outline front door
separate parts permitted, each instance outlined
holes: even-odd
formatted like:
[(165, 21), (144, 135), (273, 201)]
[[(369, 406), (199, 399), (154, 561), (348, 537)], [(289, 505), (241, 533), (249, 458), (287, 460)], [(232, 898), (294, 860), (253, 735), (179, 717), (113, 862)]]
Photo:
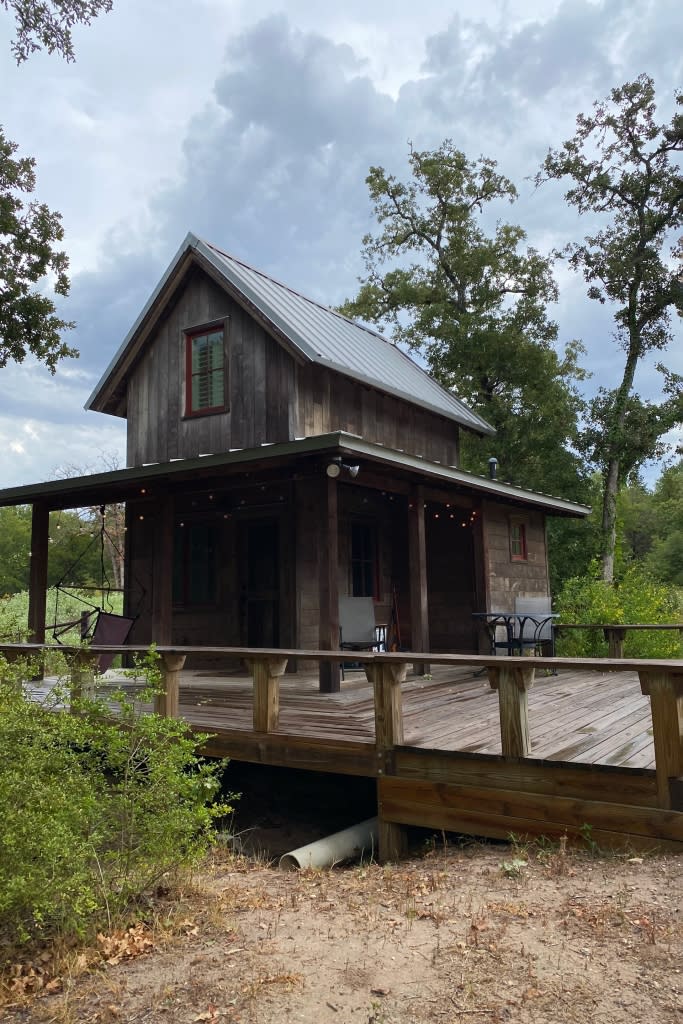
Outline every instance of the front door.
[(269, 516), (240, 524), (240, 544), (241, 590), (240, 596), (241, 634), (248, 647), (277, 648), (280, 643), (280, 520)]

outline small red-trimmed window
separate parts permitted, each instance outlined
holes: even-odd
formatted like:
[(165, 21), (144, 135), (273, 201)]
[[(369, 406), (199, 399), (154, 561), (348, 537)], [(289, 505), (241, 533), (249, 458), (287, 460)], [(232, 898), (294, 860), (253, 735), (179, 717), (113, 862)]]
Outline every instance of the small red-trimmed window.
[(226, 380), (224, 342), (224, 329), (222, 325), (186, 334), (186, 415), (192, 415), (225, 410)]
[(527, 561), (527, 549), (526, 528), (524, 523), (512, 521), (510, 524), (509, 538), (510, 536), (510, 555), (512, 561)]

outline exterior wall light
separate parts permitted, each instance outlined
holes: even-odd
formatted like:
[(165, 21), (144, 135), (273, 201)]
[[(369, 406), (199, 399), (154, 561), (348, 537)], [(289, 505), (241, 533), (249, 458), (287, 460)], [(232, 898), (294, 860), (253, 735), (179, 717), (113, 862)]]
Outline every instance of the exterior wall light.
[(361, 466), (355, 464), (354, 465), (343, 463), (341, 457), (334, 457), (328, 464), (326, 468), (326, 475), (334, 480), (340, 476), (342, 469), (346, 470), (351, 478), (355, 479), (358, 475)]

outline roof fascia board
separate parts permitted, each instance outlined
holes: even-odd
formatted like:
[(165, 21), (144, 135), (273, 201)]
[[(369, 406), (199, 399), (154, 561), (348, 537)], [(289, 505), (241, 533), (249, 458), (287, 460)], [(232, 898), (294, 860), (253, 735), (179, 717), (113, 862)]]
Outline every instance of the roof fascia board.
[(590, 508), (574, 502), (485, 478), (365, 441), (354, 435), (339, 431), (332, 433), (254, 448), (136, 467), (111, 472), (0, 490), (0, 507), (42, 501), (54, 508), (78, 507), (78, 500), (70, 507), (63, 499), (88, 494), (99, 487), (106, 486), (114, 490), (119, 483), (122, 491), (134, 484), (161, 478), (188, 479), (199, 470), (205, 473), (213, 469), (293, 456), (339, 451), (353, 457), (366, 457), (374, 462), (416, 473), (444, 483), (457, 484), (484, 496), (521, 503), (547, 511), (581, 518), (591, 512)]
[(251, 299), (241, 287), (233, 283), (211, 256), (209, 248), (200, 242), (202, 249), (196, 248), (194, 254), (194, 260), (214, 281), (226, 291), (235, 302), (239, 305), (273, 337), (300, 365), (311, 361), (307, 353), (295, 345), (289, 337), (283, 333), (280, 329)]
[(198, 240), (194, 234), (189, 232), (131, 328), (116, 352), (84, 406), (85, 410), (106, 411), (107, 400), (130, 366), (144, 341), (153, 327), (160, 308), (172, 295), (189, 263), (188, 256)]

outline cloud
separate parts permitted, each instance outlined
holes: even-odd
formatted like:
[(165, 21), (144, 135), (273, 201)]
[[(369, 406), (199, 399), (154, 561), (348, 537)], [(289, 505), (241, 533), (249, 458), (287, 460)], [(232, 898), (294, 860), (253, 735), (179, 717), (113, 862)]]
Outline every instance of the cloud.
[[(93, 31), (108, 33), (114, 53), (127, 54), (125, 76), (120, 63), (85, 57), (63, 73), (45, 61), (19, 105), (27, 120), (44, 105), (51, 138), (62, 129), (65, 137), (46, 164), (40, 157), (39, 130), (32, 130), (40, 170), (47, 169), (49, 201), (59, 208), (56, 180), (70, 196), (67, 225), (93, 222), (70, 239), (80, 268), (62, 313), (79, 324), (71, 339), (82, 357), (61, 367), (55, 378), (30, 364), (0, 374), (1, 434), (11, 439), (10, 424), (31, 421), (43, 438), (42, 461), (0, 461), (5, 480), (29, 479), (29, 467), (83, 459), (84, 439), (91, 436), (106, 448), (122, 445), (123, 422), (79, 411), (189, 229), (316, 298), (333, 305), (354, 292), (361, 269), (361, 237), (373, 227), (365, 180), (370, 165), (382, 165), (405, 179), (409, 139), (421, 148), (433, 148), (448, 136), (471, 157), (491, 155), (520, 188), (521, 202), (488, 213), (525, 225), (531, 242), (544, 251), (590, 229), (562, 200), (562, 188), (552, 183), (536, 191), (530, 181), (547, 150), (573, 135), (575, 116), (616, 86), (645, 70), (653, 71), (666, 117), (674, 88), (682, 79), (683, 6), (668, 0), (636, 5), (635, 0), (565, 0), (561, 3), (479, 4), (476, 17), (444, 17), (442, 4), (427, 2), (421, 7), (382, 0), (386, 10), (354, 0), (341, 9), (295, 0), (285, 17), (264, 0), (251, 4), (195, 2), (196, 25), (181, 0), (170, 0), (163, 26), (145, 16), (144, 5), (121, 5)], [(596, 376), (587, 387), (613, 386), (619, 366), (608, 313), (586, 299), (584, 282), (561, 266), (562, 299), (554, 313), (562, 339), (584, 338)], [(658, 394), (657, 373), (646, 363), (638, 387)], [(671, 350), (669, 362), (683, 372), (681, 345)], [(410, 57), (405, 71), (391, 48)], [(161, 34), (151, 51), (152, 23)], [(201, 53), (201, 58), (183, 62), (188, 53)], [(94, 235), (102, 240), (92, 257)], [(77, 457), (65, 458), (71, 444)]]

